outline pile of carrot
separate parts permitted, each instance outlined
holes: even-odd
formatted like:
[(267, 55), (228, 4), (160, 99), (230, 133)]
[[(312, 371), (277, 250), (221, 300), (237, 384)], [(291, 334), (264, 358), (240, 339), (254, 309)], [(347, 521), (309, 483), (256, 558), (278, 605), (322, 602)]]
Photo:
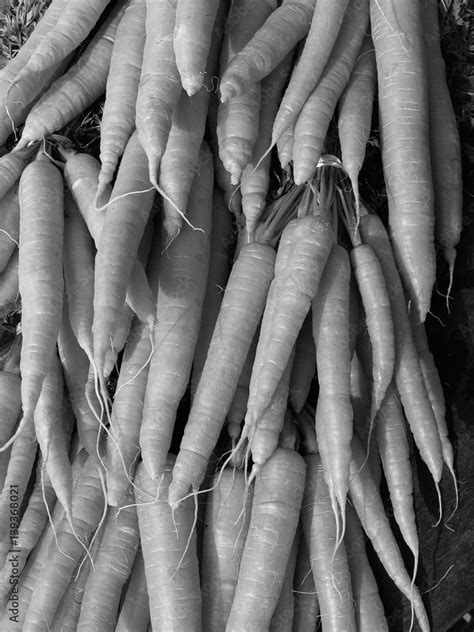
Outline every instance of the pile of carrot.
[[(8, 148), (0, 158), (0, 309), (4, 319), (19, 323), (0, 353), (0, 630), (74, 630), (246, 632), (337, 632), (389, 630), (366, 542), (411, 606), (412, 624), (427, 632), (431, 626), (416, 579), (420, 559), (410, 456), (413, 442), (426, 465), (439, 498), (438, 523), (445, 519), (439, 481), (447, 472), (458, 489), (442, 387), (424, 329), (436, 275), (436, 246), (444, 253), (451, 281), (461, 229), (461, 182), (459, 141), (440, 50), (437, 0), (403, 0), (52, 0), (28, 40), (0, 72), (0, 142)], [(376, 104), (388, 205), (387, 226), (358, 191)], [(101, 103), (100, 152), (96, 156), (76, 144), (71, 130), (80, 116)], [(386, 483), (399, 536), (393, 534), (380, 491)], [(400, 536), (413, 558), (408, 569), (401, 554)]]

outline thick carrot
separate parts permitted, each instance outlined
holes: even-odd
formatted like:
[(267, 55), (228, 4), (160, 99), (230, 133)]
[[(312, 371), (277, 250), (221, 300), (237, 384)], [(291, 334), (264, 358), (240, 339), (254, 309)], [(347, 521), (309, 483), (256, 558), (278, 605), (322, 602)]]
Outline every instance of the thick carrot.
[(273, 275), (275, 252), (271, 246), (259, 243), (252, 243), (244, 246), (231, 271), (203, 370), (193, 402), (186, 426), (173, 472), (173, 480), (169, 491), (170, 503), (173, 505), (186, 495), (191, 486), (195, 492), (204, 476), (206, 465), (217, 442), (253, 337), (265, 305), (268, 289)]
[(215, 186), (213, 194), (211, 245), (210, 258), (205, 298), (203, 303), (200, 328), (194, 354), (191, 381), (191, 392), (194, 394), (202, 372), (215, 325), (224, 294), (224, 290), (231, 270), (231, 256), (234, 244), (234, 228), (231, 214), (226, 206), (223, 192)]
[(244, 470), (226, 468), (211, 478), (211, 489), (207, 501), (202, 549), (201, 576), (202, 602), (202, 617), (203, 629), (209, 632), (224, 632), (233, 603), (243, 550), (249, 526), (253, 494), (253, 485), (248, 486)]
[[(303, 458), (295, 451), (278, 447), (256, 476), (249, 528), (244, 548), (235, 595), (226, 628), (226, 632), (235, 632), (243, 630), (250, 632), (269, 628), (271, 618), (278, 601), (298, 523), (305, 483), (305, 466)], [(274, 547), (277, 540), (279, 547)]]
[(293, 219), (288, 223), (282, 233), (275, 263), (275, 276), (272, 282), (264, 315), (250, 387), (249, 401), (247, 415), (248, 421), (252, 426), (259, 419), (269, 404), (288, 361), (297, 337), (317, 290), (322, 271), (330, 252), (332, 244), (332, 230), (330, 224), (319, 216), (310, 215), (305, 217)]
[[(329, 59), (343, 22), (344, 17), (349, 4), (349, 0), (318, 0), (311, 21), (311, 25), (300, 57), (293, 71), (281, 103), (275, 120), (273, 133), (276, 140), (292, 120), (296, 120), (303, 106), (318, 83), (324, 68)], [(351, 21), (355, 20), (352, 13), (354, 9), (351, 3), (350, 10)]]
[(117, 28), (116, 36), (114, 40), (106, 86), (106, 96), (102, 113), (100, 137), (100, 157), (101, 165), (97, 195), (97, 201), (104, 199), (105, 188), (112, 180), (118, 162), (124, 151), (129, 138), (133, 133), (135, 118), (135, 105), (140, 77), (145, 35), (146, 0), (132, 0), (127, 6)]
[(403, 288), (388, 235), (380, 219), (376, 215), (368, 214), (361, 217), (359, 228), (363, 242), (371, 245), (382, 267), (389, 293), (394, 329), (396, 354), (394, 375), (405, 413), (416, 444), (436, 484), (441, 480), (443, 465), (442, 449), (435, 417), (427, 393), (420, 367), (419, 358), (413, 339)]
[(462, 180), (460, 143), (456, 119), (450, 95), (446, 81), (445, 66), (440, 46), (438, 4), (433, 0), (429, 0), (422, 5), (422, 13), (429, 102), (429, 134), (431, 165), (433, 177), (435, 221), (435, 241), (443, 250), (443, 254), (449, 266), (451, 284), (455, 257), (455, 246), (459, 243), (462, 227)]
[(186, 389), (190, 376), (194, 351), (199, 331), (202, 307), (205, 294), (210, 252), (210, 237), (213, 184), (213, 167), (209, 148), (204, 144), (201, 151), (199, 163), (200, 170), (199, 177), (195, 176), (188, 206), (188, 215), (195, 228), (186, 225), (178, 236), (168, 248), (161, 265), (157, 304), (157, 322), (154, 333), (154, 350), (149, 369), (140, 436), (142, 456), (146, 470), (154, 479), (164, 464), (170, 447), (177, 409)]
[[(321, 461), (324, 469), (324, 478), (328, 486), (331, 503), (338, 528), (338, 539), (343, 538), (346, 497), (349, 485), (350, 443), (353, 430), (353, 412), (350, 399), (349, 301), (350, 264), (348, 254), (341, 245), (334, 245), (324, 269), (318, 291), (312, 303), (313, 319), (313, 333), (316, 349), (316, 361), (319, 389), (315, 420), (317, 438)], [(339, 516), (343, 522), (340, 530)]]
[(145, 564), (145, 571), (149, 597), (151, 623), (154, 630), (165, 632), (182, 631), (197, 632), (201, 631), (201, 594), (195, 533), (193, 524), (194, 506), (193, 500), (189, 498), (173, 511), (168, 505), (168, 491), (175, 456), (170, 455), (158, 481), (153, 481), (147, 474), (143, 464), (138, 465), (135, 478), (136, 487), (135, 492), (140, 536)]
[(368, 466), (364, 465), (365, 457), (365, 451), (358, 439), (354, 435), (352, 443), (352, 451), (350, 489), (350, 498), (366, 534), (369, 538), (375, 551), (388, 574), (399, 589), (412, 605), (422, 631), (429, 631), (430, 627), (428, 619), (419, 590), (413, 583), (404, 565), (402, 557), (385, 512), (379, 490), (373, 480)]
[(310, 311), (304, 321), (295, 343), (295, 355), (290, 378), (289, 399), (291, 405), (296, 412), (300, 412), (304, 405), (308, 397), (316, 370), (316, 353), (312, 330), (312, 315)]
[(389, 206), (389, 223), (394, 252), (403, 281), (408, 291), (419, 320), (424, 321), (429, 310), (435, 275), (433, 187), (430, 162), (427, 76), (421, 15), (421, 4), (405, 0), (370, 0), (371, 29), (375, 50), (378, 79), (378, 96), (382, 150), (382, 159)]
[(115, 628), (122, 589), (131, 571), (139, 543), (137, 510), (133, 502), (133, 493), (123, 495), (120, 508), (116, 509), (110, 508), (107, 518), (103, 526), (104, 531), (101, 544), (94, 560), (94, 570), (89, 576), (85, 585), (80, 614), (76, 629), (82, 632), (98, 629), (112, 632)]
[[(190, 99), (183, 89), (180, 98), (173, 111), (171, 128), (162, 161), (160, 166), (159, 185), (169, 199), (163, 199), (164, 227), (168, 234), (170, 241), (175, 238), (181, 228), (183, 221), (183, 217), (179, 210), (186, 212), (188, 200), (194, 177), (199, 168), (199, 154), (204, 136), (210, 96), (214, 89), (213, 80), (216, 74), (224, 29), (225, 11), (228, 2), (223, 2), (219, 7), (216, 17), (208, 56), (205, 67), (207, 76), (201, 89)], [(187, 0), (185, 6), (191, 3)]]
[[(295, 127), (295, 135), (293, 151), (294, 179), (296, 184), (303, 183), (311, 179), (321, 155), (328, 128), (337, 106), (337, 102), (348, 82), (369, 22), (369, 0), (352, 0), (357, 7), (355, 12), (347, 10), (334, 46), (318, 83), (298, 111)], [(276, 142), (289, 123), (296, 118), (291, 110), (283, 102), (280, 107), (281, 119), (277, 114), (273, 130), (272, 146)]]
[[(40, 395), (42, 383), (48, 371), (54, 352), (61, 319), (61, 308), (63, 297), (62, 248), (63, 244), (63, 184), (61, 173), (48, 159), (43, 156), (28, 165), (22, 173), (19, 192), (20, 202), (19, 281), (19, 289), (22, 301), (22, 342), (21, 359), (23, 420), (20, 425), (31, 420)], [(38, 234), (42, 237), (39, 241)]]
[(202, 86), (205, 77), (206, 63), (211, 42), (212, 32), (220, 0), (178, 0), (176, 12), (176, 19), (173, 40), (176, 63), (181, 79), (182, 86), (190, 97), (196, 94)]
[(155, 186), (157, 182), (160, 163), (165, 150), (171, 126), (172, 112), (181, 95), (181, 83), (176, 64), (173, 46), (173, 34), (175, 22), (177, 0), (146, 0), (146, 36), (143, 54), (142, 71), (136, 100), (136, 126), (140, 142), (147, 156), (149, 165), (149, 180)]
[[(94, 358), (98, 372), (102, 373), (106, 353), (110, 343), (110, 338), (114, 336), (126, 296), (127, 287), (142, 235), (151, 210), (155, 191), (149, 187), (147, 159), (139, 141), (136, 131), (128, 141), (111, 196), (113, 201), (108, 207), (103, 227), (99, 239), (95, 263), (94, 307), (93, 334)], [(125, 195), (138, 191), (142, 192), (135, 195)]]
[(139, 548), (136, 555), (135, 560), (121, 607), (115, 632), (129, 632), (132, 630), (135, 632), (147, 632), (150, 617), (149, 606), (149, 602), (143, 556)]
[(347, 84), (339, 100), (338, 111), (338, 133), (341, 150), (341, 156), (344, 168), (350, 179), (356, 202), (356, 209), (359, 210), (359, 189), (358, 176), (365, 158), (366, 146), (370, 134), (372, 119), (372, 112), (376, 83), (376, 73), (375, 56), (371, 37), (366, 35)]
[(100, 521), (104, 506), (103, 492), (99, 472), (99, 464), (95, 455), (91, 455), (83, 467), (74, 489), (72, 510), (74, 533), (65, 516), (56, 530), (56, 536), (48, 550), (48, 562), (42, 569), (33, 593), (27, 610), (23, 627), (24, 631), (42, 630), (47, 625), (51, 625), (55, 612), (71, 578), (77, 563), (84, 550), (84, 546), (88, 545), (92, 534)]
[(365, 540), (361, 524), (353, 508), (349, 505), (347, 509), (345, 544), (351, 579), (352, 591), (355, 602), (355, 622), (358, 630), (373, 630), (379, 632), (388, 632), (389, 629), (380, 595), (374, 575), (365, 551)]
[(370, 245), (358, 243), (350, 252), (350, 258), (365, 312), (365, 320), (371, 345), (372, 369), (371, 420), (373, 420), (382, 403), (387, 389), (393, 377), (395, 358), (395, 343), (389, 294), (382, 268), (376, 255)]
[[(245, 94), (221, 103), (218, 108), (217, 131), (219, 147), (219, 155), (226, 169), (231, 175), (231, 184), (238, 184), (243, 170), (250, 162), (258, 133), (260, 102), (260, 82), (253, 85)], [(276, 7), (276, 2), (272, 0), (260, 3), (256, 3), (251, 0), (237, 0), (231, 4), (227, 24), (232, 24), (233, 28), (228, 28), (223, 44), (223, 50), (221, 56), (221, 75), (235, 55), (248, 43), (251, 37)]]
[(335, 632), (342, 629), (355, 632), (356, 628), (354, 618), (351, 580), (346, 553), (344, 546), (337, 546), (340, 535), (334, 514), (321, 458), (318, 454), (310, 454), (304, 457), (307, 468), (306, 483), (302, 509), (302, 521), (310, 559), (320, 610), (320, 617), (325, 630)]
[(0, 273), (4, 270), (12, 254), (18, 246), (19, 234), (20, 208), (19, 201), (18, 188), (13, 185), (0, 200)]
[[(284, 0), (280, 6), (274, 10), (246, 45), (232, 60), (224, 71), (220, 84), (221, 99), (225, 102), (233, 98), (246, 93), (252, 85), (270, 73), (308, 32), (314, 12), (316, 0)], [(291, 28), (287, 27), (291, 23)]]
[(32, 142), (37, 141), (63, 127), (90, 105), (104, 92), (105, 88), (116, 29), (122, 14), (126, 0), (119, 0), (106, 20), (77, 62), (53, 83), (34, 106), (27, 116), (20, 140), (17, 145), (18, 150), (27, 146)]

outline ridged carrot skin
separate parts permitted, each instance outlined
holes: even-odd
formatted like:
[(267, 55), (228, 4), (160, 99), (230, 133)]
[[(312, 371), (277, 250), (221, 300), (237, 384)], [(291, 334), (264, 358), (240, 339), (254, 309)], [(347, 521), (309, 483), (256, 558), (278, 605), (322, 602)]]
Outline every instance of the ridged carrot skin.
[(208, 461), (217, 442), (233, 397), (245, 360), (264, 308), (268, 290), (274, 271), (275, 251), (270, 245), (257, 243), (244, 245), (230, 274), (205, 363), (189, 415), (173, 472), (173, 481), (170, 487), (170, 503), (175, 504), (186, 495), (191, 487), (195, 492), (203, 479)]

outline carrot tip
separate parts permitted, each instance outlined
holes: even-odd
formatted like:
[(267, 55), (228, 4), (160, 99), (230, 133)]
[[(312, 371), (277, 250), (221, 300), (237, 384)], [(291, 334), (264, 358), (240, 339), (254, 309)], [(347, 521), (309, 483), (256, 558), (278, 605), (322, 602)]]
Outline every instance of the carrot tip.
[(222, 103), (226, 103), (230, 101), (230, 100), (238, 95), (238, 91), (237, 86), (234, 86), (228, 79), (225, 83), (221, 83), (220, 88), (220, 99)]
[(185, 90), (189, 97), (194, 96), (201, 88), (203, 84), (204, 78), (204, 73), (181, 72), (181, 81), (183, 89)]

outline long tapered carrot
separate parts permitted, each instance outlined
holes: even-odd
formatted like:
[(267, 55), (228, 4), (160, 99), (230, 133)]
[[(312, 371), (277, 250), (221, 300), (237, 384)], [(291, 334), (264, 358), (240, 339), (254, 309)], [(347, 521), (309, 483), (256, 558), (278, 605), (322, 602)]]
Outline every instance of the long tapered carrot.
[(424, 321), (429, 310), (435, 277), (434, 224), (433, 190), (429, 146), (429, 131), (427, 73), (424, 48), (424, 37), (421, 18), (421, 4), (405, 0), (370, 0), (371, 31), (374, 44), (378, 77), (378, 96), (384, 175), (388, 198), (390, 231), (395, 255), (400, 272), (419, 320)]
[(149, 368), (140, 435), (140, 443), (144, 465), (150, 476), (155, 479), (165, 462), (170, 446), (178, 405), (185, 392), (190, 376), (194, 351), (198, 335), (209, 265), (213, 180), (212, 162), (209, 148), (204, 143), (200, 156), (200, 176), (194, 179), (188, 209), (189, 216), (196, 229), (186, 225), (168, 248), (161, 265), (157, 304), (157, 322), (154, 333), (154, 349)]
[(275, 255), (274, 249), (269, 244), (251, 243), (243, 247), (231, 271), (207, 356), (186, 426), (173, 472), (173, 478), (169, 493), (170, 504), (175, 504), (188, 493), (191, 486), (195, 492), (203, 478), (207, 463), (217, 442), (254, 334), (263, 311), (269, 286), (273, 276)]

